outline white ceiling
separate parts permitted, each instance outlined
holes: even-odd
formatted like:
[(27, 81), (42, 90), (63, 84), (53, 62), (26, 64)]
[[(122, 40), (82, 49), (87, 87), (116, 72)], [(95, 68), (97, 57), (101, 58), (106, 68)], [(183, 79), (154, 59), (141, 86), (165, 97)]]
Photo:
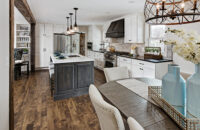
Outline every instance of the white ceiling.
[(145, 1), (146, 0), (27, 0), (29, 4), (34, 16), (35, 16), (37, 22), (44, 23), (65, 24), (66, 22), (66, 18), (65, 18), (70, 12), (74, 12), (72, 8), (77, 7), (79, 8), (78, 15), (78, 24), (81, 25), (101, 24), (107, 21), (115, 19), (122, 16), (138, 12), (143, 12)]

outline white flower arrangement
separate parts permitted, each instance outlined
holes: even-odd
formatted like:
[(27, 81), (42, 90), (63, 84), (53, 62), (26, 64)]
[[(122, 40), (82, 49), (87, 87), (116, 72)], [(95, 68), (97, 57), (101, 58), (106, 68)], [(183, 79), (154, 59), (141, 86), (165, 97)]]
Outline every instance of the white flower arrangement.
[(173, 45), (173, 52), (177, 53), (178, 55), (182, 57), (186, 60), (191, 62), (195, 64), (199, 64), (200, 62), (200, 35), (196, 32), (191, 32), (187, 33), (187, 32), (183, 30), (179, 30), (173, 29), (172, 31), (169, 27), (167, 31), (164, 39), (164, 44), (169, 45)]

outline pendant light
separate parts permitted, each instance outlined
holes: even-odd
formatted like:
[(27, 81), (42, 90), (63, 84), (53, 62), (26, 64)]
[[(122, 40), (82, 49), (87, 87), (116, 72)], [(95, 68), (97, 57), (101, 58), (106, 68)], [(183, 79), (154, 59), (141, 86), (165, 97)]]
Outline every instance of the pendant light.
[(70, 33), (73, 34), (74, 32), (73, 27), (72, 23), (73, 25), (72, 21), (72, 17), (73, 13), (69, 13), (70, 17)]
[(70, 30), (69, 23), (69, 18), (71, 17), (66, 17), (67, 19), (67, 28), (66, 35), (69, 34), (70, 34)]
[(78, 8), (74, 8), (75, 12), (75, 21), (74, 28), (74, 32), (79, 32), (79, 29), (77, 23), (77, 12)]
[(144, 12), (145, 16), (145, 21), (150, 24), (159, 25), (159, 24), (168, 25), (184, 24), (198, 22), (200, 21), (200, 8), (199, 10), (200, 5), (200, 1), (198, 0), (146, 0)]

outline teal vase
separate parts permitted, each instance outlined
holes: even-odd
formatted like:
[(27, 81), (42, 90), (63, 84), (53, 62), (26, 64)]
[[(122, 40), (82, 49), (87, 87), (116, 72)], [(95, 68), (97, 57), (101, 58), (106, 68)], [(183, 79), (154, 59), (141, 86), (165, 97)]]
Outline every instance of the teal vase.
[(200, 64), (196, 64), (195, 67), (195, 73), (187, 79), (187, 112), (189, 116), (200, 118)]
[(162, 91), (161, 93), (163, 98), (170, 104), (180, 112), (184, 115), (186, 114), (186, 83), (182, 76), (180, 74), (180, 67), (177, 65), (173, 64), (169, 64), (168, 67), (168, 73), (165, 75), (164, 76), (162, 80)]

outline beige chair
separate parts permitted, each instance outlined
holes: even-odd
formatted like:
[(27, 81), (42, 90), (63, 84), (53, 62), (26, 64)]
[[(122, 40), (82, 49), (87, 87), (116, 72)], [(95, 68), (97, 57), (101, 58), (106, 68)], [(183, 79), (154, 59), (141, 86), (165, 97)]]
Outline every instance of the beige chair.
[(98, 117), (101, 129), (102, 130), (125, 130), (125, 129), (121, 114), (120, 113), (118, 110), (118, 109), (104, 101), (104, 100), (101, 95), (97, 89), (94, 85), (90, 85), (89, 90), (89, 95), (96, 112), (96, 113)]
[(144, 130), (144, 129), (134, 118), (130, 117), (129, 117), (127, 121), (129, 126), (130, 130)]
[(128, 69), (127, 67), (115, 67), (111, 68), (106, 68), (105, 67), (104, 72), (106, 79), (107, 82), (118, 80), (123, 79), (130, 78), (129, 74)]
[[(89, 90), (89, 95), (96, 112), (100, 123), (101, 130), (125, 130), (125, 128), (123, 120), (121, 115), (118, 109), (115, 107), (111, 105), (104, 101), (104, 100), (97, 88), (93, 85), (90, 85)], [(130, 119), (131, 128), (143, 128), (138, 126), (138, 122), (137, 124), (136, 121), (132, 123)], [(133, 130), (143, 130), (141, 129), (130, 129)], [(135, 123), (137, 126), (134, 127)]]

